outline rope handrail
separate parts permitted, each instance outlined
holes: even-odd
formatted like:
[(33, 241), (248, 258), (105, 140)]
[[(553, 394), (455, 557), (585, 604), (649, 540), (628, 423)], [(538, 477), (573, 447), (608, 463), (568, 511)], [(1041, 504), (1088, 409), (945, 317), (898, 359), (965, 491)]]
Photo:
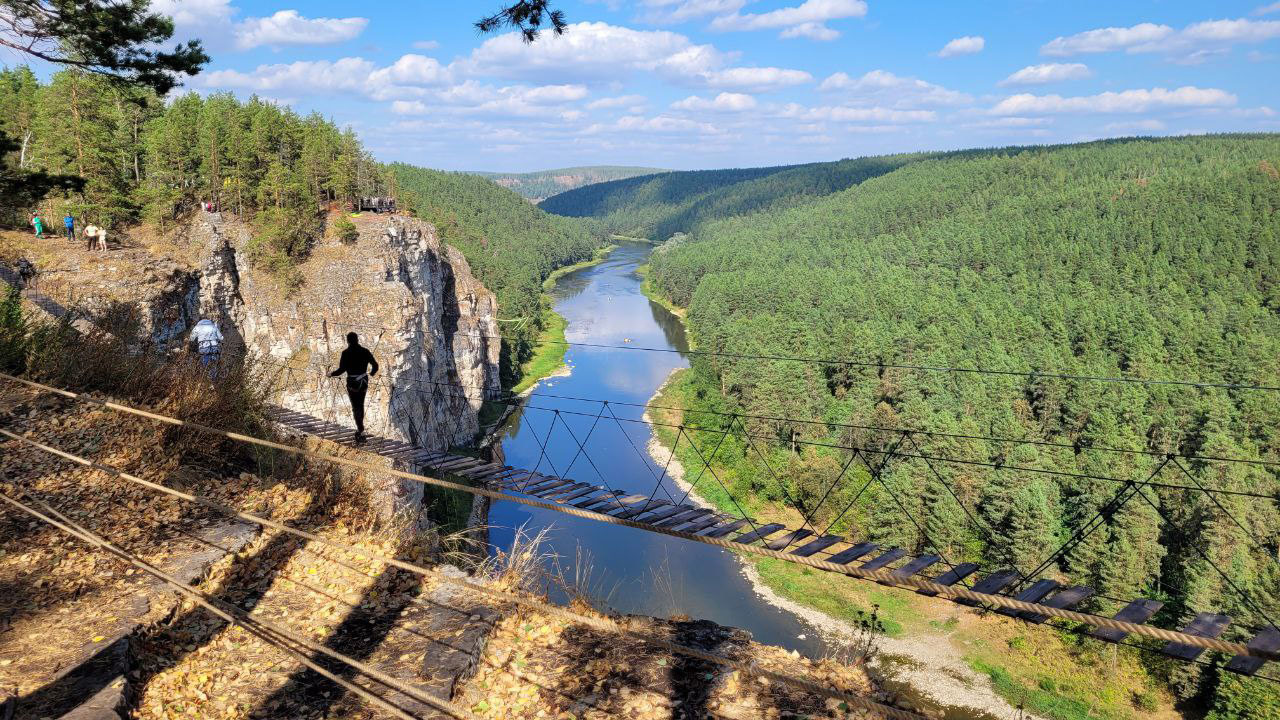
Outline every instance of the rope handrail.
[(72, 521), (43, 503), (44, 510), (57, 518), (50, 517), (0, 492), (1, 500), (88, 544), (108, 552), (172, 586), (191, 601), (228, 623), (240, 627), (266, 643), (284, 651), (313, 671), (349, 691), (404, 720), (419, 720), (397, 706), (322, 667), (301, 653), (269, 637), (273, 635), (339, 661), (408, 696), (423, 702), (455, 718), (473, 720), (476, 716), (450, 702), (423, 692), (362, 662), (290, 632), (270, 622), (254, 616), (235, 606), (197, 591), (169, 574)]
[[(1, 373), (0, 378), (13, 380), (42, 390), (164, 423), (306, 457), (392, 476), (434, 486), (543, 509), (585, 519), (644, 530), (743, 553), (778, 559), (881, 584), (919, 590), (951, 600), (964, 600), (1081, 623), (1164, 641), (1266, 660), (1280, 660), (1280, 653), (1257, 650), (1240, 643), (1221, 640), (1018, 600), (1002, 595), (980, 593), (961, 587), (943, 585), (914, 576), (901, 576), (889, 570), (868, 570), (812, 558), (800, 557), (762, 547), (689, 533), (547, 502), (375, 465), (330, 454), (311, 451), (256, 437), (219, 429), (17, 378)], [(117, 470), (64, 452), (0, 428), (0, 434), (74, 461), (128, 478)], [(171, 493), (177, 492), (138, 478), (134, 480)]]
[[(526, 607), (613, 634), (625, 635), (674, 652), (735, 669), (746, 674), (765, 678), (884, 715), (895, 720), (922, 720), (920, 715), (885, 705), (842, 691), (821, 686), (807, 680), (796, 678), (759, 667), (753, 662), (745, 662), (668, 641), (629, 629), (609, 618), (594, 618), (546, 603), (459, 578), (379, 552), (336, 541), (281, 522), (236, 510), (208, 498), (177, 490), (152, 482), (110, 466), (53, 447), (0, 428), (1, 435), (81, 465), (188, 502), (199, 504), (226, 515), (370, 559), (422, 576), (440, 580), (509, 603)], [(341, 458), (301, 450), (306, 455), (322, 460), (341, 462)], [(371, 464), (347, 462), (374, 471), (385, 471)], [(262, 441), (283, 450), (290, 446)]]
[[(895, 452), (899, 457), (934, 461), (1053, 476), (1127, 484), (1131, 480), (1112, 476), (1050, 469), (919, 453)], [(592, 413), (527, 404), (519, 399), (493, 399), (485, 396), (475, 397), (464, 392), (445, 395), (531, 410), (543, 410), (567, 415), (594, 418)], [(1150, 487), (1209, 493), (1276, 501), (1277, 495), (1201, 486), (1196, 487), (1174, 483), (1150, 482)], [(722, 429), (698, 425), (669, 423), (624, 417), (617, 419), (621, 422), (692, 431), (723, 433)], [(800, 439), (794, 439), (796, 445), (860, 452), (883, 455), (886, 451), (860, 446)], [(538, 393), (530, 393), (528, 397), (541, 397), (578, 400), (588, 402), (616, 404), (611, 401)], [(744, 432), (732, 434), (736, 437), (769, 440), (770, 436)], [(457, 383), (418, 380), (414, 382), (450, 387)], [(265, 365), (297, 370), (302, 368), (260, 360)], [(371, 386), (388, 387), (387, 380), (371, 379)], [(916, 434), (915, 429), (901, 428), (890, 432)], [(406, 390), (428, 396), (433, 390)]]

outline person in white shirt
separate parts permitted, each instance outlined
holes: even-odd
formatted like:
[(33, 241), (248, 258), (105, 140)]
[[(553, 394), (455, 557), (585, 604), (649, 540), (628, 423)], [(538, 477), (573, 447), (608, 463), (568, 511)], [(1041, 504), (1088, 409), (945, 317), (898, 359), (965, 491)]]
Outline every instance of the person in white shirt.
[(195, 343), (202, 367), (207, 369), (212, 379), (216, 378), (217, 367), (219, 363), (223, 336), (221, 332), (213, 322), (207, 318), (199, 321), (191, 333), (191, 340)]

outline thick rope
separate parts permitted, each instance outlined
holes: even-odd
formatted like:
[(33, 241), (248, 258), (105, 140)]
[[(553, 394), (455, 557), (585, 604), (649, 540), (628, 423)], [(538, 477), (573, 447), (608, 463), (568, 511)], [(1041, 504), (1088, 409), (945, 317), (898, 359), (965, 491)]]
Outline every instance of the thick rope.
[(838, 690), (827, 688), (807, 680), (791, 677), (758, 667), (753, 663), (720, 656), (634, 631), (610, 619), (589, 617), (546, 603), (447, 575), (431, 569), (374, 551), (332, 540), (270, 519), (239, 511), (207, 498), (172, 489), (105, 465), (0, 429), (0, 434), (70, 461), (189, 502), (196, 503), (227, 515), (377, 561), (410, 572), (466, 588), (502, 601), (552, 615), (606, 632), (630, 636), (642, 642), (737, 670), (745, 674), (761, 677), (884, 715), (894, 720), (921, 720), (920, 715), (881, 704)]
[[(1130, 634), (1218, 651), (1226, 654), (1250, 656), (1265, 660), (1280, 660), (1280, 653), (1252, 649), (1243, 644), (1200, 636), (1022, 601), (1001, 595), (980, 593), (961, 587), (943, 585), (915, 576), (902, 576), (891, 570), (867, 570), (811, 558), (804, 558), (766, 548), (659, 527), (576, 508), (433, 478), (328, 454), (305, 450), (284, 444), (206, 426), (99, 399), (0, 373), (0, 377), (38, 389), (172, 425), (316, 459), (440, 487), (566, 514), (571, 516), (639, 529), (732, 550), (786, 561), (882, 584), (924, 591), (947, 599), (971, 601), (1120, 631)], [(82, 458), (78, 458), (0, 429), (1, 434), (94, 467), (100, 467), (109, 472), (118, 472)]]
[(383, 684), (408, 696), (423, 702), (455, 718), (470, 720), (476, 716), (448, 701), (430, 695), (359, 661), (289, 632), (272, 623), (250, 615), (242, 610), (194, 590), (179, 580), (65, 517), (42, 503), (45, 510), (60, 519), (52, 518), (4, 494), (0, 494), (1, 500), (91, 545), (108, 552), (172, 586), (193, 602), (230, 624), (238, 626), (267, 643), (284, 651), (312, 670), (345, 689), (405, 720), (419, 720), (394, 704), (327, 670), (309, 659), (306, 655), (286, 646), (271, 634), (344, 663)]

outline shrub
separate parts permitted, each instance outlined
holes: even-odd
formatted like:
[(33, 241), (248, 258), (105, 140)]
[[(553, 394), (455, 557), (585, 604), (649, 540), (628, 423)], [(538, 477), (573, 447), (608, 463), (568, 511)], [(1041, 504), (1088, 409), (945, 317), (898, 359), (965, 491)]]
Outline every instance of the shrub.
[(358, 240), (359, 234), (358, 230), (348, 217), (343, 216), (338, 218), (333, 225), (333, 231), (334, 235), (340, 241), (346, 244), (353, 244)]

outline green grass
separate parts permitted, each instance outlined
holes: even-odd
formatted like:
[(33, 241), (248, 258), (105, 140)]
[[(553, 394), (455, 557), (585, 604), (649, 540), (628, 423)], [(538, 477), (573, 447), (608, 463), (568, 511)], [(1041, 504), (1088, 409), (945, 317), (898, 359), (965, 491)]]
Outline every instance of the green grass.
[(1004, 667), (974, 660), (971, 664), (975, 670), (988, 676), (995, 691), (1015, 706), (1022, 704), (1027, 711), (1061, 720), (1096, 720), (1100, 718), (1112, 718), (1129, 717), (1128, 714), (1118, 715), (1079, 699), (1062, 695), (1062, 690), (1052, 678), (1042, 677), (1034, 687), (1026, 685), (1013, 677)]
[(563, 366), (567, 347), (565, 343), (565, 331), (568, 321), (553, 310), (546, 309), (542, 318), (543, 330), (540, 334), (533, 356), (521, 366), (521, 380), (510, 390), (515, 393), (520, 393), (531, 387), (539, 380), (553, 373)]
[[(642, 279), (641, 291), (646, 297), (662, 306), (678, 317), (684, 318), (687, 310), (673, 303), (663, 295), (653, 283), (650, 273), (650, 267), (647, 263), (637, 267), (636, 272)], [(694, 341), (692, 335), (688, 333), (686, 327), (686, 335), (690, 348), (694, 350)]]
[(569, 273), (598, 264), (604, 260), (607, 255), (618, 247), (616, 244), (611, 244), (595, 250), (591, 259), (586, 260), (570, 265), (563, 266), (552, 271), (543, 282), (543, 291), (550, 291), (554, 286), (558, 279)]

